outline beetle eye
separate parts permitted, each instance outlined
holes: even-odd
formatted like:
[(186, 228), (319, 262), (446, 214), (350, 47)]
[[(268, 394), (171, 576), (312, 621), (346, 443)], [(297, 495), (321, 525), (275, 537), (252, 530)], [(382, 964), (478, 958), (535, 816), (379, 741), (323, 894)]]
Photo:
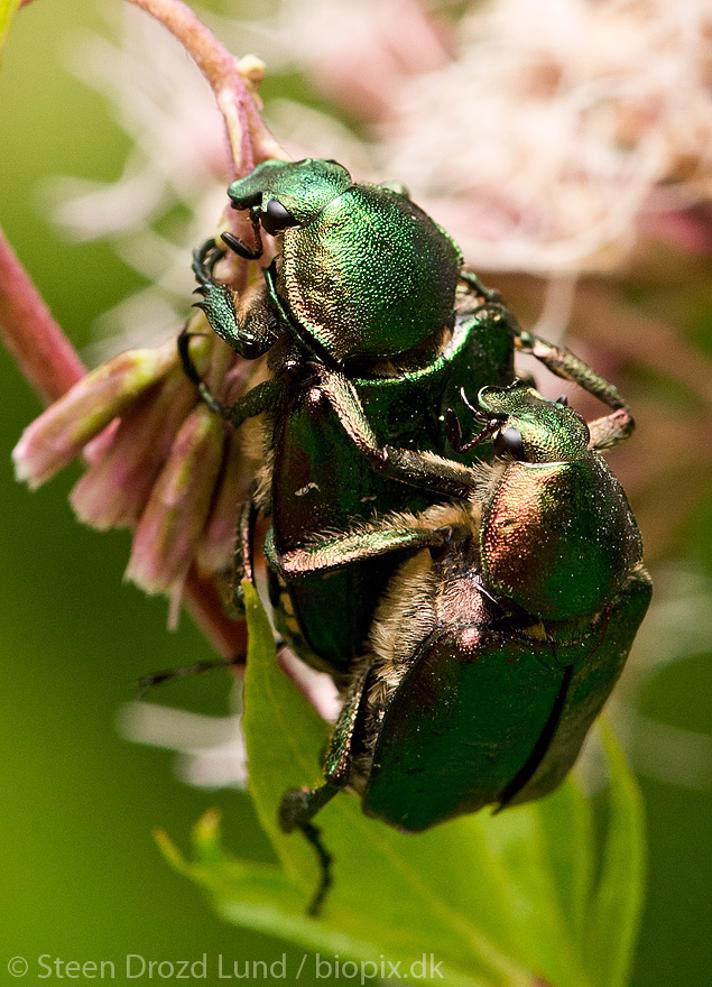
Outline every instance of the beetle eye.
[(515, 428), (511, 427), (507, 427), (499, 431), (495, 436), (493, 442), (494, 453), (498, 456), (508, 455), (517, 460), (521, 461), (526, 459), (524, 452), (521, 433)]
[(262, 212), (260, 217), (263, 228), (269, 235), (275, 235), (281, 232), (286, 228), (295, 225), (297, 221), (287, 209), (278, 201), (274, 199), (270, 199)]

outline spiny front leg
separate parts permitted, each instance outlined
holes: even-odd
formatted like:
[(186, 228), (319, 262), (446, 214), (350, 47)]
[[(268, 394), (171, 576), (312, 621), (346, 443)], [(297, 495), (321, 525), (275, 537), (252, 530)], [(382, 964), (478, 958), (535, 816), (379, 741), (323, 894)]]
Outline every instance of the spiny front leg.
[(214, 240), (207, 240), (193, 255), (192, 269), (198, 283), (197, 291), (203, 298), (195, 305), (202, 310), (214, 332), (244, 358), (255, 359), (269, 350), (276, 340), (279, 332), (278, 320), (263, 283), (252, 286), (240, 300), (236, 309), (236, 295), (230, 286), (215, 279), (213, 275), (215, 266), (227, 253), (215, 244)]
[(312, 367), (321, 393), (327, 398), (339, 421), (353, 443), (375, 470), (397, 481), (457, 499), (467, 499), (477, 486), (472, 470), (459, 463), (432, 454), (381, 445), (365, 414), (357, 393), (350, 380), (341, 373), (315, 362)]
[(269, 378), (254, 387), (232, 404), (221, 402), (212, 392), (200, 376), (190, 354), (190, 342), (193, 337), (201, 334), (190, 332), (186, 327), (177, 338), (177, 346), (184, 373), (197, 388), (201, 398), (213, 412), (237, 428), (249, 418), (255, 417), (273, 407), (279, 396), (279, 386), (274, 378)]
[(465, 515), (462, 508), (439, 505), (418, 515), (389, 515), (342, 532), (323, 535), (307, 544), (278, 555), (270, 541), (268, 558), (271, 567), (290, 583), (315, 573), (326, 574), (349, 566), (353, 564), (407, 550), (415, 551), (427, 547), (438, 547), (447, 543), (454, 527), (466, 527)]

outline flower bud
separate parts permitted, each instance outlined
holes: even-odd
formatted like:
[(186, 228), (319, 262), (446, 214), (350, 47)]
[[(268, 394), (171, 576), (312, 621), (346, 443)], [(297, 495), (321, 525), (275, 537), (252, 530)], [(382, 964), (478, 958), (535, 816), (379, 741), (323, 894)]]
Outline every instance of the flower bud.
[(168, 591), (182, 583), (191, 565), (209, 513), (215, 484), (220, 470), (224, 444), (224, 426), (207, 407), (201, 404), (197, 406), (185, 421), (175, 437), (167, 460), (154, 486), (135, 533), (126, 578), (152, 593)]
[(13, 453), (17, 478), (35, 489), (72, 461), (82, 451), (83, 447), (152, 386), (162, 379), (169, 370), (177, 365), (176, 345), (172, 341), (159, 349), (139, 349), (123, 353), (89, 373), (26, 428)]

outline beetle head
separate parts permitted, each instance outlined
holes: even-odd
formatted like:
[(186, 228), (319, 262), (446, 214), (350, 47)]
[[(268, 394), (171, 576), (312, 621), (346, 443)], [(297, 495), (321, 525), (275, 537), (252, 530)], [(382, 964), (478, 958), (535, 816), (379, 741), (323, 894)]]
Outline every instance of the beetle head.
[(278, 160), (268, 160), (261, 163), (247, 176), (232, 183), (227, 191), (233, 207), (239, 210), (249, 209), (268, 234), (275, 235), (292, 226), (302, 225), (310, 221), (331, 201), (351, 186), (352, 182), (349, 172), (335, 161), (319, 159), (306, 159), (296, 162), (286, 162)]
[(508, 456), (516, 460), (532, 463), (572, 461), (586, 455), (590, 435), (587, 425), (579, 415), (562, 401), (550, 401), (544, 398), (532, 387), (517, 381), (508, 387), (484, 387), (478, 393), (478, 402), (484, 416), (499, 426), (493, 438), (495, 452), (499, 455)]

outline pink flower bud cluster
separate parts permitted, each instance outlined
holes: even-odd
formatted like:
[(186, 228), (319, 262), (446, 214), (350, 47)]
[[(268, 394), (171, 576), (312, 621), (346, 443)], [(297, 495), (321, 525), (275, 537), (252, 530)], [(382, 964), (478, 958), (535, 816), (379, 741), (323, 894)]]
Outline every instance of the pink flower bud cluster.
[[(37, 488), (83, 453), (87, 468), (71, 492), (70, 499), (78, 518), (97, 529), (134, 528), (132, 549), (126, 576), (150, 593), (179, 591), (194, 562), (201, 576), (208, 577), (229, 570), (238, 510), (254, 474), (254, 465), (242, 449), (241, 439), (202, 403), (181, 366), (174, 339), (159, 348), (126, 351), (89, 373), (26, 428), (13, 453), (18, 478)], [(224, 373), (221, 391), (229, 401), (238, 398), (257, 365), (236, 361), (228, 347), (211, 334), (194, 338), (190, 351), (200, 374)], [(194, 320), (194, 327), (203, 324), (201, 315)]]

